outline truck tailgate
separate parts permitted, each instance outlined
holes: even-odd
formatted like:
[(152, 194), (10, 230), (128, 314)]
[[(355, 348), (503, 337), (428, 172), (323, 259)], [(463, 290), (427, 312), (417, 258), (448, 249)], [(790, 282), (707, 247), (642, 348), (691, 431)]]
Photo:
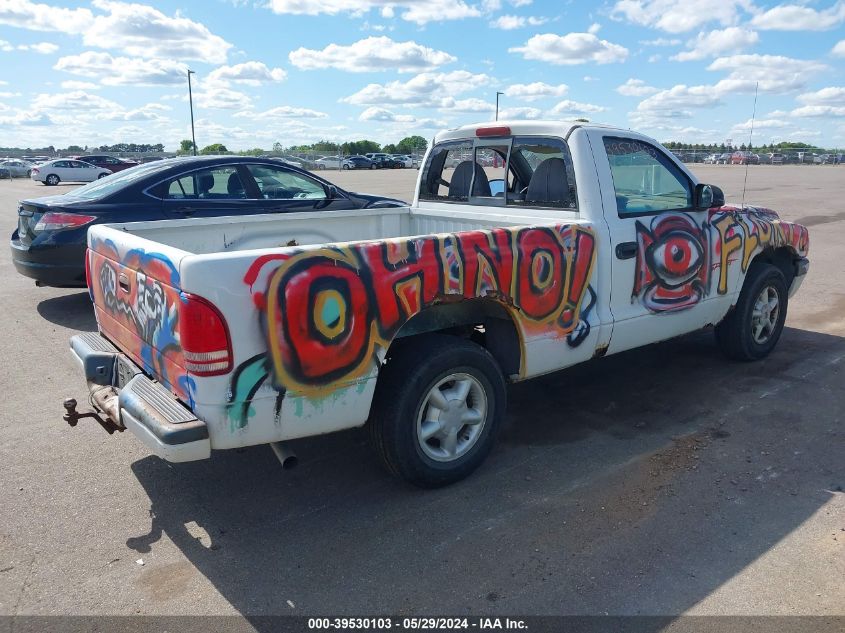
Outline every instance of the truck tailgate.
[(182, 300), (178, 262), (187, 253), (145, 240), (127, 233), (119, 232), (114, 239), (102, 239), (97, 234), (113, 232), (105, 227), (95, 227), (90, 231), (86, 265), (89, 286), (100, 331), (147, 373), (159, 381), (186, 404), (192, 404), (186, 367), (185, 355), (180, 344), (178, 328), (179, 305)]

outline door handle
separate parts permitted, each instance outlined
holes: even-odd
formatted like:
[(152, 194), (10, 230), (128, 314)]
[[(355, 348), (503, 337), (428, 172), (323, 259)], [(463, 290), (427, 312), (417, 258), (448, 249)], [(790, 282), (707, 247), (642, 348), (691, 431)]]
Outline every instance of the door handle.
[(130, 288), (128, 276), (124, 273), (120, 273), (118, 280), (118, 284), (122, 291), (129, 293)]
[(180, 207), (174, 209), (173, 212), (187, 216), (190, 216), (196, 213), (196, 209), (191, 207)]
[(623, 260), (632, 258), (636, 256), (638, 252), (638, 246), (637, 242), (623, 242), (616, 245), (615, 250), (616, 257)]

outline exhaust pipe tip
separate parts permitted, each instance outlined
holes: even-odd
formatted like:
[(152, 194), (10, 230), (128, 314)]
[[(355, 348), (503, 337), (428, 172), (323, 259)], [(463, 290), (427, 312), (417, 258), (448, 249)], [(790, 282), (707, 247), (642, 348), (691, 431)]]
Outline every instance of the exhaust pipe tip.
[(286, 442), (271, 442), (270, 445), (277, 458), (281, 464), (284, 470), (290, 470), (298, 465), (298, 458), (294, 452), (290, 448)]

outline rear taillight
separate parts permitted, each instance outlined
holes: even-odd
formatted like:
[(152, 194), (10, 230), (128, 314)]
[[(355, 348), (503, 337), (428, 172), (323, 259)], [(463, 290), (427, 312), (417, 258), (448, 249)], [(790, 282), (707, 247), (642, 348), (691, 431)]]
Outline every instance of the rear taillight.
[(50, 230), (59, 230), (69, 228), (77, 228), (93, 221), (97, 217), (72, 213), (56, 212), (46, 212), (39, 220), (34, 228), (34, 232), (38, 232)]
[(32, 168), (30, 172), (32, 174), (39, 174), (40, 172), (41, 171), (37, 168)]
[(93, 288), (92, 287), (91, 282), (90, 265), (91, 253), (90, 249), (86, 249), (85, 258), (85, 272), (86, 284), (89, 289)]
[(205, 299), (188, 293), (183, 293), (179, 306), (179, 327), (180, 341), (185, 361), (185, 369), (196, 376), (213, 376), (227, 374), (232, 368), (232, 356), (231, 341), (225, 320), (216, 307)]

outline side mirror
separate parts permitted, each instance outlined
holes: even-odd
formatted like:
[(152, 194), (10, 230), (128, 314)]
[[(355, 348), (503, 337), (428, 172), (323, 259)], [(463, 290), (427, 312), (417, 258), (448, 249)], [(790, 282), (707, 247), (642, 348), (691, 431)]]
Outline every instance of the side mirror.
[(714, 185), (704, 184), (697, 184), (695, 192), (695, 207), (701, 209), (707, 209), (715, 207), (722, 207), (725, 203), (725, 199), (723, 191), (718, 187)]
[(329, 185), (328, 188), (328, 198), (330, 199), (334, 199), (338, 197), (338, 192), (337, 187), (333, 185)]

